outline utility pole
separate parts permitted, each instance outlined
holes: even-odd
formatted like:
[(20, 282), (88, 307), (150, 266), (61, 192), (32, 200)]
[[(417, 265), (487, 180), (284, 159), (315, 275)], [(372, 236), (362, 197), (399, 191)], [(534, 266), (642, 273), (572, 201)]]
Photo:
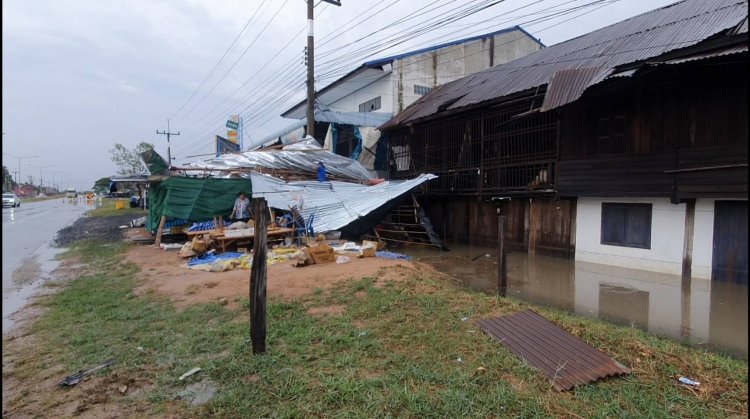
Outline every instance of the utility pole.
[[(315, 95), (314, 84), (314, 14), (314, 0), (307, 0), (307, 21), (308, 25), (307, 42), (307, 135), (314, 137), (314, 99)], [(341, 6), (340, 0), (320, 0), (336, 6)]]
[(174, 135), (176, 136), (180, 135), (180, 132), (174, 133), (170, 132), (169, 121), (169, 119), (167, 119), (168, 125), (168, 127), (166, 131), (161, 131), (161, 132), (157, 130), (156, 133), (159, 135), (165, 135), (167, 136), (168, 148), (168, 164), (170, 168), (172, 165), (172, 161), (170, 145), (170, 136)]

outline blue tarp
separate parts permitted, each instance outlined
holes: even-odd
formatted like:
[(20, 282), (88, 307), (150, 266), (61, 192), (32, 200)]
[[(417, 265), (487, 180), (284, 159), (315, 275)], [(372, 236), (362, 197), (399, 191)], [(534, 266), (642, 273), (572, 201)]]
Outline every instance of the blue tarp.
[(203, 264), (211, 264), (219, 260), (231, 259), (235, 259), (241, 257), (245, 255), (244, 253), (232, 252), (227, 252), (219, 254), (213, 253), (209, 253), (202, 256), (197, 256), (193, 258), (188, 262), (188, 266), (193, 266)]

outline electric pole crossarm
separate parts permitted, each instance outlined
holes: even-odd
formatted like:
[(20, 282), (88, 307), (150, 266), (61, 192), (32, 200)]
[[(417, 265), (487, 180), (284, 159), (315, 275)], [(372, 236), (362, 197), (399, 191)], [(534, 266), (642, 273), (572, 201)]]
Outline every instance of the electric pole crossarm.
[(168, 162), (170, 168), (172, 165), (171, 149), (170, 142), (170, 137), (174, 135), (175, 136), (179, 136), (181, 132), (174, 133), (170, 132), (169, 123), (169, 119), (167, 119), (168, 125), (168, 127), (166, 131), (162, 131), (156, 130), (156, 134), (159, 135), (166, 135), (167, 139), (168, 147)]

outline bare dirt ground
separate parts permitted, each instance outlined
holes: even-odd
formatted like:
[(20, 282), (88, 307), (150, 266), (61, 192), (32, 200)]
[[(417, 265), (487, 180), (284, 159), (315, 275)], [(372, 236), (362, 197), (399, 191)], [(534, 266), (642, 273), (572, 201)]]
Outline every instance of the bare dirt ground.
[[(247, 298), (249, 294), (250, 271), (241, 269), (222, 272), (207, 272), (185, 268), (186, 259), (179, 258), (176, 251), (166, 251), (150, 246), (135, 246), (129, 250), (127, 258), (140, 267), (139, 277), (140, 284), (135, 293), (140, 295), (152, 291), (168, 296), (180, 308), (191, 304), (213, 302), (226, 298), (230, 307), (234, 307), (243, 298)], [(430, 268), (417, 262), (376, 258), (353, 259), (344, 264), (329, 263), (298, 267), (292, 267), (290, 262), (280, 262), (268, 267), (267, 290), (269, 298), (278, 297), (285, 299), (293, 299), (320, 289), (328, 289), (340, 282), (353, 278), (378, 277), (379, 281), (396, 280), (403, 278), (412, 273)]]
[[(154, 417), (144, 397), (154, 384), (146, 378), (118, 376), (115, 372), (104, 377), (90, 376), (75, 387), (62, 389), (58, 385), (61, 379), (76, 371), (67, 371), (52, 353), (40, 353), (42, 337), (34, 333), (31, 325), (44, 314), (45, 308), (34, 301), (65, 286), (65, 282), (92, 273), (92, 268), (75, 259), (66, 259), (54, 271), (47, 287), (17, 314), (17, 328), (3, 339), (3, 354), (2, 407), (3, 417), (20, 418), (43, 417), (122, 418), (131, 417)], [(185, 268), (186, 259), (178, 258), (176, 251), (165, 251), (149, 245), (133, 246), (128, 252), (127, 259), (139, 267), (137, 293), (155, 292), (168, 297), (180, 308), (193, 304), (217, 302), (225, 298), (229, 307), (235, 307), (249, 295), (250, 270), (237, 270), (222, 272), (207, 272)], [(326, 290), (343, 281), (353, 278), (373, 277), (380, 284), (434, 271), (430, 266), (416, 262), (375, 258), (353, 259), (344, 264), (329, 263), (295, 268), (288, 261), (269, 266), (267, 287), (269, 298), (293, 299), (321, 289)], [(65, 245), (82, 238), (93, 238), (109, 241), (121, 240), (123, 233), (131, 233), (138, 229), (121, 230), (118, 226), (127, 222), (134, 216), (119, 217), (84, 217), (72, 226), (59, 232), (56, 241), (58, 245)], [(309, 307), (309, 314), (316, 317), (341, 315), (345, 306)], [(158, 417), (179, 417), (183, 412), (181, 403), (175, 402), (169, 404), (167, 413)], [(22, 284), (36, 269), (32, 266), (15, 274), (13, 279)]]

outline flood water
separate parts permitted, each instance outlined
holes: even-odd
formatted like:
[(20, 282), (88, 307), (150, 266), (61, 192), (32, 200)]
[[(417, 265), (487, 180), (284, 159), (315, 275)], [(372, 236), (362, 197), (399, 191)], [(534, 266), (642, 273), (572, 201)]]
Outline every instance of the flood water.
[[(748, 286), (705, 279), (692, 278), (683, 289), (681, 276), (672, 275), (517, 252), (507, 254), (508, 289), (506, 294), (537, 304), (556, 307), (582, 315), (606, 320), (614, 323), (635, 326), (655, 334), (694, 344), (744, 359), (748, 357)], [(446, 273), (469, 288), (494, 294), (497, 289), (497, 249), (449, 244), (450, 251), (442, 252), (434, 248), (405, 248), (400, 250)]]

